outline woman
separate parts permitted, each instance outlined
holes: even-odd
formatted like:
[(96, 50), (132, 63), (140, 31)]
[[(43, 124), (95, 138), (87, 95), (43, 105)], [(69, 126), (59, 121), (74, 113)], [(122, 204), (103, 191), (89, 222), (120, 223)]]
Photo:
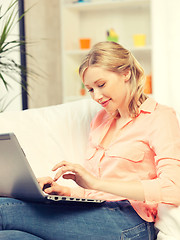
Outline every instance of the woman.
[[(92, 121), (87, 154), (84, 167), (64, 161), (56, 165), (52, 170), (57, 172), (54, 178), (46, 177), (38, 180), (42, 190), (46, 184), (50, 186), (43, 191), (47, 193), (63, 195), (103, 199), (107, 201), (100, 205), (94, 205), (71, 203), (53, 204), (49, 205), (23, 202), (18, 200), (1, 198), (0, 202), (2, 222), (1, 226), (4, 231), (0, 231), (0, 238), (7, 239), (13, 239), (16, 233), (19, 238), (24, 234), (23, 239), (79, 239), (98, 239), (115, 239), (151, 240), (156, 238), (154, 223), (157, 217), (157, 209), (158, 203), (164, 203), (178, 205), (180, 202), (180, 131), (177, 119), (173, 109), (160, 105), (152, 99), (148, 98), (143, 92), (145, 78), (143, 69), (130, 52), (117, 43), (111, 42), (102, 42), (95, 45), (82, 63), (79, 69), (80, 75), (85, 86), (94, 100), (101, 104), (103, 108)], [(66, 179), (72, 179), (80, 186), (74, 189), (60, 186), (56, 182), (61, 175)], [(15, 230), (12, 235), (10, 230)]]

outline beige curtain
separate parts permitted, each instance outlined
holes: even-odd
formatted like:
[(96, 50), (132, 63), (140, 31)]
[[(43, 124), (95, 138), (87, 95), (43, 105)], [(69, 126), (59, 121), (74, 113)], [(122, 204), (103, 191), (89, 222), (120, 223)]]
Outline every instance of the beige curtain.
[(60, 4), (59, 0), (25, 0), (25, 10), (29, 9), (28, 10), (25, 16), (25, 26), (27, 45), (27, 52), (30, 56), (27, 60), (27, 64), (30, 72), (33, 71), (28, 78), (29, 90), (29, 95), (28, 100), (29, 104), (29, 108), (34, 108), (47, 106), (61, 103), (61, 74), (60, 63), (61, 59), (60, 44)]

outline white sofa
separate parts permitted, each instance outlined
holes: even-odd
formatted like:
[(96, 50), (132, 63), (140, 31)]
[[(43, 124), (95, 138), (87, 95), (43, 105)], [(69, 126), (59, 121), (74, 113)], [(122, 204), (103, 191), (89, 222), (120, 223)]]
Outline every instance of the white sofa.
[[(98, 104), (89, 99), (85, 99), (69, 103), (37, 109), (30, 109), (25, 111), (11, 112), (5, 112), (0, 114), (0, 133), (13, 132), (15, 133), (21, 145), (34, 172), (37, 177), (46, 176), (53, 176), (54, 174), (51, 170), (53, 165), (62, 160), (70, 161), (83, 164), (83, 162), (88, 136), (89, 128), (91, 120), (100, 108)], [(160, 205), (159, 210), (159, 219), (156, 225), (160, 231), (157, 240), (176, 240), (180, 239), (180, 207), (173, 207), (164, 205)], [(60, 179), (60, 184), (75, 186), (74, 183), (69, 180)]]

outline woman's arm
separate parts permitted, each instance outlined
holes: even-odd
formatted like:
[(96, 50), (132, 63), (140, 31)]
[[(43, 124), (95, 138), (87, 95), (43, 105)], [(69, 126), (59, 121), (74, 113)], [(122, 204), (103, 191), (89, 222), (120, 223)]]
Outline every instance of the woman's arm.
[(97, 184), (96, 190), (106, 192), (123, 197), (128, 199), (141, 201), (145, 201), (145, 199), (143, 187), (140, 181), (124, 181), (116, 179), (109, 179), (105, 180), (99, 180)]
[(75, 181), (80, 187), (87, 189), (95, 190), (109, 193), (115, 195), (116, 195), (129, 199), (144, 201), (145, 199), (144, 194), (143, 187), (140, 181), (123, 181), (116, 179), (109, 179), (103, 180), (96, 177), (91, 174), (79, 164), (73, 164), (69, 162), (63, 161), (56, 165), (53, 169), (53, 171), (59, 170), (58, 171), (55, 176), (54, 181), (57, 181), (62, 175), (64, 179), (71, 179)]

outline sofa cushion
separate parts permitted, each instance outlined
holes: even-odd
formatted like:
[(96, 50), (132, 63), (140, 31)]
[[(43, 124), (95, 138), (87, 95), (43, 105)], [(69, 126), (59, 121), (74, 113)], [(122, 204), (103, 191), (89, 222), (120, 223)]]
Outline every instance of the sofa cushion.
[(99, 109), (99, 105), (90, 99), (85, 99), (77, 101), (48, 107), (36, 109), (31, 109), (23, 111), (11, 112), (4, 112), (0, 114), (0, 133), (10, 132), (14, 132), (17, 137), (36, 176), (38, 177), (50, 175), (55, 175), (51, 171), (52, 167), (61, 160), (65, 160), (75, 162), (82, 163), (84, 156), (87, 142), (90, 123), (92, 119)]

